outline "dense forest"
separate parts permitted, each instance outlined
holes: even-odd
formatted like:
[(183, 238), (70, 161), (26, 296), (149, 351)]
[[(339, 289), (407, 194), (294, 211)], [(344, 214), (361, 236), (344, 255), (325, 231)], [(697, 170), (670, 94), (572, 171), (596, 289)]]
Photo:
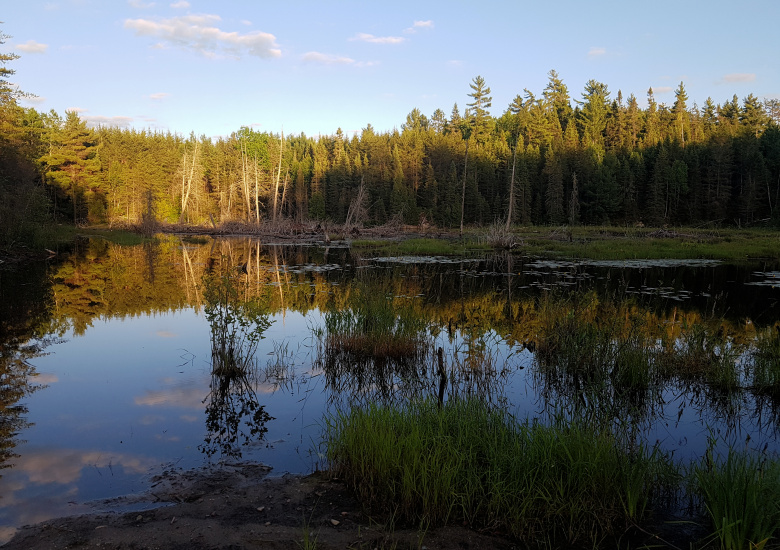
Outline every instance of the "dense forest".
[(381, 224), (391, 220), (451, 227), (466, 224), (646, 224), (725, 224), (741, 226), (780, 221), (780, 101), (747, 96), (716, 104), (710, 97), (700, 106), (690, 101), (682, 81), (675, 92), (672, 106), (657, 102), (651, 88), (643, 99), (611, 92), (605, 83), (589, 80), (579, 98), (573, 98), (558, 73), (550, 70), (547, 86), (537, 94), (526, 89), (498, 116), (491, 114), (491, 89), (479, 75), (464, 90), (464, 109), (454, 105), (448, 115), (439, 108), (428, 117), (414, 107), (398, 129), (379, 133), (370, 124), (351, 137), (339, 130), (333, 135), (315, 137), (261, 133), (244, 126), (227, 137), (216, 138), (110, 127), (91, 128), (74, 112), (41, 112), (18, 105), (23, 95), (7, 82), (14, 54), (4, 54), (0, 70), (0, 223), (6, 243), (24, 238), (26, 227), (47, 220), (87, 223), (132, 224), (148, 220), (189, 224), (264, 223), (285, 220), (323, 220), (352, 224)]

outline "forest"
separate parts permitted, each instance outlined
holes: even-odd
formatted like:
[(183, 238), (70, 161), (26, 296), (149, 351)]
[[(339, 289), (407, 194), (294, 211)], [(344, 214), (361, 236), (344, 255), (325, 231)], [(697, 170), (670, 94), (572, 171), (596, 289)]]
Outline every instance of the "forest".
[(682, 81), (675, 91), (672, 105), (657, 102), (651, 88), (644, 99), (611, 92), (605, 83), (589, 80), (578, 99), (553, 69), (548, 74), (548, 83), (542, 91), (523, 90), (499, 115), (492, 114), (491, 89), (480, 75), (464, 86), (464, 109), (455, 104), (448, 114), (437, 108), (429, 117), (414, 107), (398, 129), (377, 132), (369, 123), (359, 133), (311, 136), (264, 133), (243, 126), (227, 137), (187, 136), (169, 132), (89, 126), (75, 111), (42, 112), (19, 105), (25, 95), (9, 84), (11, 54), (3, 54), (0, 76), (0, 222), (3, 243), (24, 242), (41, 222), (130, 225), (146, 222), (217, 226), (230, 223), (252, 225), (313, 220), (352, 225), (398, 222), (446, 227), (498, 224), (510, 228), (514, 225), (726, 225), (742, 227), (780, 222), (780, 100), (737, 96), (718, 104), (708, 97), (701, 106), (689, 99)]

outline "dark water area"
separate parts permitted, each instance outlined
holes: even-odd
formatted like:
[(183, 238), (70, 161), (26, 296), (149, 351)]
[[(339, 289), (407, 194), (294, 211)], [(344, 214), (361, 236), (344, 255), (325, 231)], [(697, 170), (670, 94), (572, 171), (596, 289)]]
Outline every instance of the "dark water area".
[[(710, 261), (570, 262), (507, 254), (461, 258), (421, 257), (378, 258), (343, 246), (276, 245), (245, 239), (184, 239), (170, 236), (156, 243), (124, 248), (99, 240), (79, 241), (71, 251), (49, 261), (0, 268), (0, 343), (2, 347), (0, 458), (0, 541), (7, 540), (18, 526), (56, 516), (112, 507), (106, 499), (148, 490), (154, 476), (173, 470), (229, 461), (258, 461), (271, 465), (276, 473), (307, 473), (325, 463), (321, 439), (323, 416), (338, 408), (378, 400), (400, 400), (429, 396), (478, 395), (522, 418), (542, 417), (549, 408), (566, 410), (569, 393), (540, 376), (534, 351), (547, 326), (543, 315), (545, 300), (586, 300), (611, 305), (622, 315), (639, 315), (661, 335), (695, 323), (715, 324), (730, 346), (752, 342), (760, 331), (780, 324), (780, 265), (763, 262), (734, 265)], [(638, 436), (682, 457), (700, 457), (714, 435), (724, 445), (745, 444), (777, 451), (777, 404), (750, 392), (748, 384), (724, 398), (702, 386), (686, 386), (676, 382), (659, 389), (636, 416)], [(410, 372), (325, 368), (320, 337), (327, 313), (344, 309), (366, 288), (412, 311), (429, 325), (430, 354)], [(214, 331), (206, 281), (217, 273), (226, 273), (241, 294), (262, 304), (263, 332), (251, 354), (257, 373), (246, 379), (214, 372)], [(436, 373), (435, 350), (441, 347), (449, 374), (444, 390)]]

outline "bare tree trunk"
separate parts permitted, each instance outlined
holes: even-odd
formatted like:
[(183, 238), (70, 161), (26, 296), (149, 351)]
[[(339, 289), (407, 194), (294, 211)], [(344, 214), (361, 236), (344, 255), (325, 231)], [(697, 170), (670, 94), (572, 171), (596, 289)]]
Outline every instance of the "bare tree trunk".
[[(186, 208), (188, 204), (189, 197), (191, 193), (192, 187), (192, 183), (194, 175), (195, 166), (197, 162), (198, 143), (196, 139), (192, 161), (190, 169), (190, 173), (188, 178), (186, 188), (186, 192), (182, 200), (182, 211), (180, 215), (179, 223), (184, 223), (183, 220), (184, 220)], [(186, 172), (186, 152), (185, 155), (185, 166), (183, 170)]]
[(259, 197), (259, 189), (257, 169), (257, 156), (255, 155), (254, 169), (255, 181), (254, 197), (255, 199), (256, 221), (256, 225), (260, 225), (260, 220)]
[(282, 128), (279, 158), (279, 163), (275, 182), (273, 202), (273, 221), (276, 222), (277, 212), (277, 204), (279, 183), (281, 170), (284, 139), (283, 129)]
[(280, 216), (285, 203), (286, 197), (287, 186), (289, 174), (289, 169), (286, 173), (284, 181), (283, 179), (282, 197), (280, 205)]
[(515, 173), (516, 163), (517, 143), (516, 139), (513, 156), (513, 161), (510, 182), (509, 197), (508, 214), (507, 214), (506, 231), (510, 230), (514, 212), (514, 191)]
[(466, 183), (467, 175), (468, 155), (469, 145), (470, 139), (466, 139), (466, 144), (465, 158), (464, 175), (462, 189), (461, 218), (460, 223), (460, 236), (462, 239), (463, 233), (465, 206)]
[(251, 219), (251, 198), (247, 174), (248, 170), (247, 166), (248, 162), (248, 155), (245, 144), (242, 141), (242, 177), (243, 191), (246, 207), (246, 220), (248, 223)]

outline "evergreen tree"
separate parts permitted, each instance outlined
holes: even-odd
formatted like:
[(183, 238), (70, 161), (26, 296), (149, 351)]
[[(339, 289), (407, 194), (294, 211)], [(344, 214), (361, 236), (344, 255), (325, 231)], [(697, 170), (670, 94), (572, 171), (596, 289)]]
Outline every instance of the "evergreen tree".
[[(97, 140), (92, 130), (88, 129), (85, 121), (80, 118), (76, 111), (67, 111), (62, 131), (56, 131), (52, 148), (40, 160), (46, 171), (47, 180), (61, 193), (70, 199), (74, 224), (86, 221), (88, 214), (88, 202), (95, 201), (102, 203), (104, 199), (100, 191), (97, 175), (99, 164), (97, 157)], [(90, 221), (103, 221), (98, 219)]]
[(587, 147), (593, 147), (602, 152), (604, 148), (604, 137), (609, 109), (609, 92), (606, 85), (591, 79), (585, 86), (585, 90), (582, 95), (584, 101), (577, 101), (581, 106), (580, 121), (583, 145)]
[(689, 99), (685, 91), (683, 82), (681, 82), (675, 93), (675, 101), (672, 110), (674, 116), (675, 138), (684, 148), (686, 141), (686, 137), (690, 132), (690, 122), (686, 102)]
[(488, 110), (492, 104), (491, 90), (486, 85), (484, 78), (480, 76), (475, 76), (470, 85), (472, 92), (467, 95), (473, 99), (473, 102), (467, 104), (470, 112), (473, 118), (473, 136), (477, 144), (485, 143), (491, 130), (492, 120)]

